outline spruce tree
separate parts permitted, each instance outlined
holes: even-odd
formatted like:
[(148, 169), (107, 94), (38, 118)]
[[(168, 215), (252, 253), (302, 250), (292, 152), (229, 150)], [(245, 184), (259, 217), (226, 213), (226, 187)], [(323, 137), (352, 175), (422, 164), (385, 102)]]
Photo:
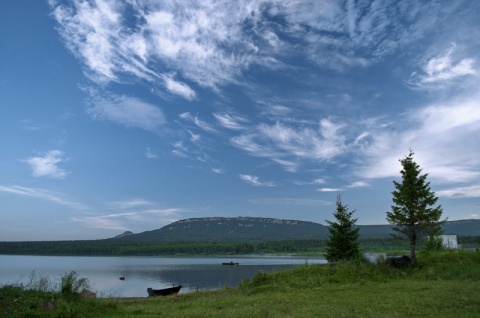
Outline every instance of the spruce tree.
[(360, 252), (358, 240), (359, 236), (359, 228), (354, 227), (357, 220), (352, 218), (354, 211), (348, 212), (348, 206), (342, 204), (340, 193), (337, 193), (336, 210), (333, 214), (336, 220), (336, 221), (325, 220), (330, 225), (329, 230), (330, 234), (327, 243), (326, 258), (329, 262), (333, 262), (343, 260), (352, 260), (360, 257)]
[(442, 225), (447, 220), (440, 221), (442, 213), (442, 208), (440, 205), (433, 207), (436, 203), (438, 199), (430, 187), (430, 182), (426, 181), (428, 174), (421, 174), (422, 170), (418, 164), (413, 159), (414, 152), (410, 150), (409, 155), (400, 160), (402, 167), (401, 173), (402, 177), (402, 182), (393, 181), (396, 190), (392, 192), (394, 205), (391, 207), (391, 211), (386, 213), (388, 222), (394, 225), (391, 229), (401, 234), (392, 236), (399, 237), (407, 236), (410, 244), (410, 256), (412, 265), (416, 263), (416, 246), (419, 238), (426, 235), (435, 236), (439, 235), (442, 231)]

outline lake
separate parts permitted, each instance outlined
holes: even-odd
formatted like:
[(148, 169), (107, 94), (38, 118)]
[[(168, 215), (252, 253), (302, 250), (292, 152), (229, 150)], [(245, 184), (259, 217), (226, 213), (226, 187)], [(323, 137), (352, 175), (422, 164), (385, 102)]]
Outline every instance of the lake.
[[(325, 259), (290, 257), (100, 257), (66, 256), (18, 256), (0, 255), (0, 285), (11, 284), (28, 284), (34, 270), (36, 278), (47, 277), (53, 284), (58, 284), (63, 275), (71, 271), (78, 273), (79, 277), (88, 279), (92, 290), (97, 292), (97, 297), (143, 297), (147, 296), (146, 288), (150, 287), (157, 289), (169, 287), (173, 285), (182, 285), (181, 294), (201, 290), (207, 290), (218, 289), (226, 286), (237, 287), (240, 281), (246, 278), (252, 278), (257, 272), (270, 272), (283, 270), (303, 265), (306, 261), (310, 264), (326, 263)], [(231, 261), (240, 263), (232, 266), (221, 264)], [(119, 277), (126, 277), (120, 281)]]

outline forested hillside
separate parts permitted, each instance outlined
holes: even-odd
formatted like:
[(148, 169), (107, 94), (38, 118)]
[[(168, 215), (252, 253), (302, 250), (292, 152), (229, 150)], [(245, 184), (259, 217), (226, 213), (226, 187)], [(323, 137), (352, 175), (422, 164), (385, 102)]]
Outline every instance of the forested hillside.
[[(148, 241), (152, 240), (166, 242), (230, 242), (260, 240), (266, 241), (279, 240), (306, 240), (315, 239), (326, 240), (329, 234), (328, 227), (318, 223), (294, 220), (286, 220), (269, 218), (245, 217), (226, 218), (222, 217), (209, 217), (207, 218), (196, 218), (186, 219), (175, 222), (156, 230), (127, 235), (116, 238), (127, 241)], [(460, 236), (480, 236), (480, 220), (447, 221), (443, 228), (445, 234), (454, 234)], [(360, 239), (368, 239), (389, 238), (393, 232), (390, 225), (357, 225), (360, 230)]]
[[(212, 217), (180, 220), (157, 230), (134, 234), (128, 231), (113, 238), (98, 240), (74, 241), (28, 242), (0, 242), (0, 254), (21, 255), (177, 255), (254, 254), (277, 253), (323, 253), (328, 235), (328, 227), (323, 225), (311, 222), (265, 218), (242, 217), (236, 218), (222, 218)], [(360, 225), (360, 243), (362, 251), (392, 251), (408, 249), (408, 243), (403, 240), (395, 240), (390, 237), (391, 229), (390, 225)], [(447, 222), (444, 227), (444, 233), (457, 235), (460, 244), (465, 243), (474, 246), (480, 245), (480, 220), (462, 220)]]

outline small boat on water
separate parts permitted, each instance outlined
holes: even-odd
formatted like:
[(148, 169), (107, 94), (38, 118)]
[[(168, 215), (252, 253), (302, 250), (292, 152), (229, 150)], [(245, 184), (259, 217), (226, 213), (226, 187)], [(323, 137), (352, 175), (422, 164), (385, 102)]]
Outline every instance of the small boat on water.
[(174, 286), (169, 288), (159, 289), (157, 289), (147, 288), (148, 295), (151, 296), (166, 296), (171, 295), (178, 294), (178, 293), (182, 287), (181, 285), (177, 285), (179, 286)]
[(232, 262), (223, 262), (222, 265), (239, 265), (239, 263), (237, 262), (230, 261)]

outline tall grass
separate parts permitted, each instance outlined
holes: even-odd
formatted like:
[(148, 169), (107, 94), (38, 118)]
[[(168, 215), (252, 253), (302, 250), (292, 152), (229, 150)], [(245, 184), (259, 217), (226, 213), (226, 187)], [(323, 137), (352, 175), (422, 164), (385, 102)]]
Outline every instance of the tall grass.
[(114, 301), (104, 302), (99, 302), (92, 299), (86, 299), (82, 298), (82, 292), (90, 287), (87, 279), (83, 278), (79, 278), (77, 273), (72, 271), (63, 275), (59, 282), (52, 281), (46, 277), (39, 276), (33, 271), (30, 276), (29, 281), (26, 285), (21, 284), (7, 285), (0, 288), (0, 317), (92, 317), (102, 317), (106, 310), (115, 308), (116, 304)]
[(85, 278), (79, 278), (77, 272), (71, 271), (73, 272), (67, 273), (61, 278), (61, 288), (60, 292), (63, 297), (69, 300), (78, 300), (81, 296), (81, 292), (85, 290), (89, 290), (90, 288), (88, 280)]

